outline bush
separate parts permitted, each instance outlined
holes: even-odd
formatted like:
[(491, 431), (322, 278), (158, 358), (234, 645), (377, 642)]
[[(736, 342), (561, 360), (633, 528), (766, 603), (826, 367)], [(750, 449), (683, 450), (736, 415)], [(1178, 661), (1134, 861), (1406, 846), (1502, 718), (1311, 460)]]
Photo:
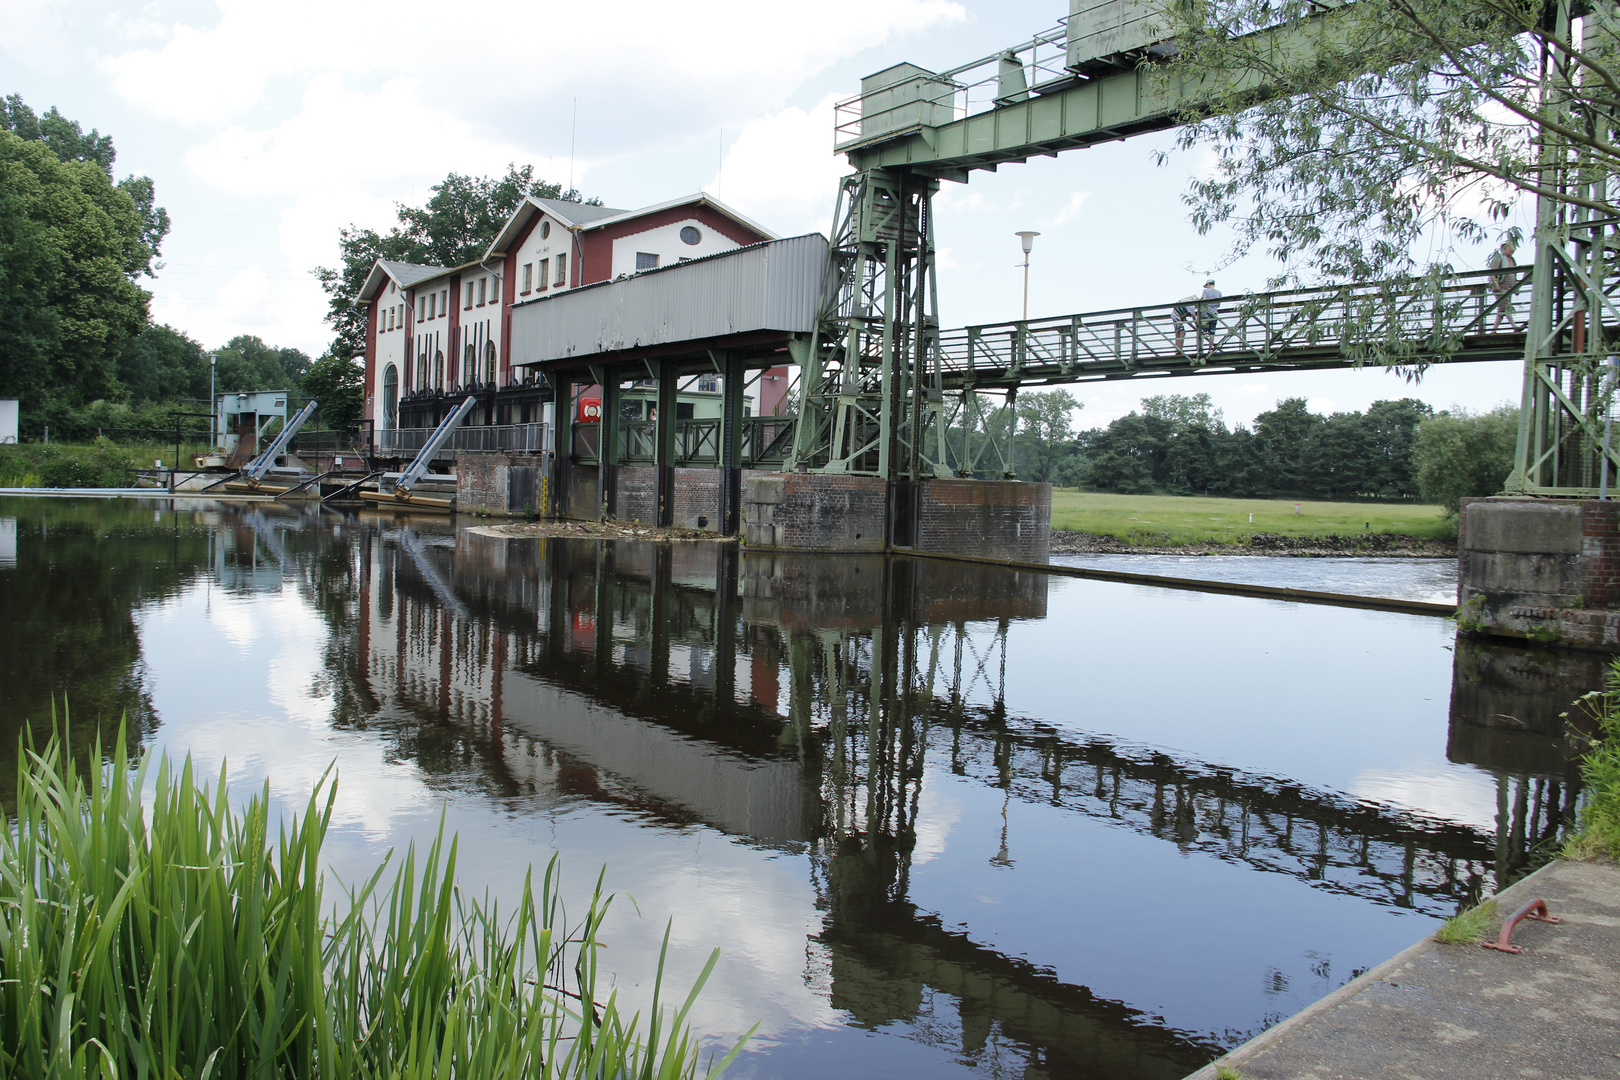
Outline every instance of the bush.
[(129, 472), (140, 466), (133, 450), (116, 446), (106, 439), (98, 439), (88, 446), (63, 446), (55, 444), (28, 444), (0, 446), (0, 487), (73, 488), (121, 487), (129, 483)]
[(1463, 497), (1482, 497), (1500, 493), (1512, 468), (1518, 424), (1518, 409), (1505, 404), (1485, 414), (1473, 415), (1463, 411), (1439, 414), (1421, 422), (1413, 451), (1414, 472), (1424, 501), (1442, 506), (1449, 514), (1456, 515)]

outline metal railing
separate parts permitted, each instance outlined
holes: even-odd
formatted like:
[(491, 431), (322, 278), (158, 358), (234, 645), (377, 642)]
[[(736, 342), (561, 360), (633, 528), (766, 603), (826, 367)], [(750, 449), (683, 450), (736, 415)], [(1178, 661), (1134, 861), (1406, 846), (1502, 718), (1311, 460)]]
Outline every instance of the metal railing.
[(354, 440), (346, 431), (330, 430), (303, 431), (296, 434), (291, 442), (290, 448), (294, 454), (309, 453), (341, 452), (350, 449), (354, 446)]
[[(948, 387), (1122, 377), (1146, 367), (1196, 369), (1207, 366), (1297, 361), (1306, 362), (1426, 363), (1469, 352), (1471, 339), (1489, 336), (1504, 353), (1520, 352), (1519, 328), (1529, 311), (1530, 265), (1495, 271), (1470, 271), (1404, 290), (1382, 283), (1232, 296), (1213, 301), (1190, 301), (968, 327), (942, 333), (938, 349), (940, 375)], [(1499, 293), (1490, 282), (1496, 276), (1512, 277), (1512, 283)]]
[[(741, 428), (741, 449), (739, 465), (778, 464), (784, 461), (790, 449), (796, 416), (744, 417)], [(722, 451), (722, 422), (718, 417), (676, 421), (675, 463), (685, 466), (720, 466)], [(619, 423), (619, 460), (621, 464), (634, 465), (653, 464), (656, 460), (657, 420), (635, 421), (626, 420)], [(599, 430), (597, 425), (581, 425), (575, 428), (575, 455), (583, 464), (597, 461)]]
[[(441, 449), (478, 452), (536, 453), (550, 449), (550, 425), (544, 422), (512, 425), (488, 425), (457, 428)], [(397, 428), (376, 431), (375, 435), (377, 453), (416, 453), (424, 447), (435, 428)]]

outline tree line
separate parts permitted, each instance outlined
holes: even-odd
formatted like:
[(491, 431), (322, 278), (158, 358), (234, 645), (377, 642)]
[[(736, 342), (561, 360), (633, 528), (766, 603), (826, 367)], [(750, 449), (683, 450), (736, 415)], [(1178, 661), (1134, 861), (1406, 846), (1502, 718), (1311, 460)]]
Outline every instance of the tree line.
[[(1499, 493), (1511, 468), (1517, 427), (1517, 410), (1508, 405), (1480, 415), (1461, 410), (1437, 412), (1425, 402), (1409, 398), (1375, 402), (1364, 412), (1312, 413), (1304, 398), (1288, 398), (1256, 417), (1251, 426), (1228, 426), (1208, 394), (1143, 397), (1138, 408), (1102, 427), (1076, 431), (1073, 418), (1082, 406), (1068, 390), (1023, 395), (1014, 406), (1019, 425), (1013, 440), (1013, 472), (1021, 478), (1104, 492), (1258, 498), (1424, 500), (1455, 511), (1461, 498)], [(983, 413), (972, 426), (980, 439), (1004, 438), (1007, 413)]]

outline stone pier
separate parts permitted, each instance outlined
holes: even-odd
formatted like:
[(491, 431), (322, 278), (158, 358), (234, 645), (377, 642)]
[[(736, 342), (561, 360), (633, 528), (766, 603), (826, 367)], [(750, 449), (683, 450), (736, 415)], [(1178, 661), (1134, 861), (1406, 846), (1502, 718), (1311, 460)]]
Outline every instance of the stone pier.
[(1620, 504), (1613, 501), (1504, 497), (1463, 500), (1459, 536), (1459, 626), (1463, 631), (1570, 646), (1620, 651)]
[(910, 484), (891, 484), (875, 477), (805, 473), (745, 474), (742, 521), (745, 540), (752, 549), (822, 552), (873, 552), (903, 550), (1008, 561), (1046, 562), (1050, 551), (1051, 484), (963, 479), (933, 479)]

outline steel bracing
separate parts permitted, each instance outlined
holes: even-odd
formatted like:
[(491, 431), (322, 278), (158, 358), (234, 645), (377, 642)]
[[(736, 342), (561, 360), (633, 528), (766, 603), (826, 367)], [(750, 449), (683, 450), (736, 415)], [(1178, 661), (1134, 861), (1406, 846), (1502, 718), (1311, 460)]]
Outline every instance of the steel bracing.
[[(1581, 67), (1555, 43), (1543, 55), (1543, 93), (1563, 127), (1584, 131), (1589, 141), (1573, 139), (1549, 126), (1539, 131), (1543, 182), (1564, 197), (1538, 199), (1533, 286), (1524, 346), (1525, 369), (1514, 468), (1506, 486), (1511, 493), (1570, 496), (1607, 495), (1619, 457), (1611, 439), (1616, 360), (1609, 350), (1620, 322), (1613, 282), (1607, 272), (1612, 250), (1620, 246), (1620, 219), (1590, 207), (1610, 204), (1609, 167), (1591, 147), (1610, 143), (1620, 127), (1614, 108), (1589, 99), (1570, 105), (1578, 97), (1569, 81)], [(1617, 15), (1613, 4), (1593, 4), (1584, 24), (1586, 39), (1614, 35)], [(1556, 43), (1571, 41), (1572, 8), (1567, 0), (1549, 8)]]
[[(1526, 370), (1515, 467), (1507, 488), (1522, 493), (1582, 496), (1606, 492), (1620, 457), (1612, 445), (1611, 403), (1617, 374), (1607, 348), (1620, 313), (1606, 268), (1611, 248), (1620, 247), (1620, 221), (1581, 206), (1608, 201), (1608, 175), (1569, 140), (1542, 130), (1543, 180), (1562, 196), (1539, 199), (1533, 263), (1493, 275), (1482, 271), (1394, 284), (1375, 282), (1223, 299), (1212, 333), (1198, 333), (1203, 311), (1178, 318), (1174, 303), (939, 331), (931, 200), (941, 178), (965, 182), (973, 171), (1176, 126), (1184, 92), (1155, 76), (1146, 50), (1107, 64), (1076, 63), (1072, 36), (1065, 64), (1062, 26), (1013, 48), (939, 74), (903, 66), (864, 81), (862, 95), (839, 106), (838, 146), (857, 170), (842, 181), (834, 217), (832, 251), (813, 338), (795, 351), (804, 371), (800, 418), (786, 468), (880, 476), (892, 481), (1017, 472), (1011, 453), (1018, 388), (1093, 380), (1374, 365), (1418, 371), (1429, 363), (1521, 359)], [(1287, 48), (1309, 48), (1312, 33), (1332, 33), (1339, 20), (1355, 17), (1353, 5), (1325, 7), (1309, 20), (1268, 30)], [(1582, 5), (1587, 35), (1614, 32), (1613, 4)], [(1570, 109), (1571, 120), (1607, 137), (1620, 128), (1611, 116)], [(1556, 79), (1579, 66), (1549, 52), (1545, 64), (1549, 101), (1560, 96)], [(1548, 7), (1556, 40), (1569, 42), (1572, 6), (1565, 0)]]

